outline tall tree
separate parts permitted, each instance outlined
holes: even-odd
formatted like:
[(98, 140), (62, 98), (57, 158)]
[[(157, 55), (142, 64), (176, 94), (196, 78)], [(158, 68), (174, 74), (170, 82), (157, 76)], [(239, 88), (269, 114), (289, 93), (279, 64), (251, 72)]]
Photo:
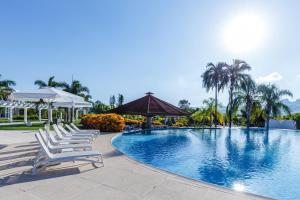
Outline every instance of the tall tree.
[(180, 100), (178, 104), (179, 108), (183, 109), (184, 110), (188, 110), (190, 108), (190, 104), (188, 100), (184, 99), (183, 99), (181, 100)]
[(87, 102), (91, 97), (89, 94), (90, 91), (89, 91), (88, 87), (82, 85), (79, 80), (74, 80), (70, 83), (72, 84), (63, 83), (64, 91), (80, 96), (84, 97)]
[[(226, 70), (228, 67), (228, 65), (227, 64), (223, 62), (220, 62), (216, 64), (216, 65), (212, 63), (209, 63), (208, 62), (206, 71), (203, 73), (202, 77), (203, 81), (202, 82), (207, 91), (211, 90), (215, 90), (215, 107), (214, 111), (215, 116), (217, 116), (218, 110), (218, 93), (223, 89), (226, 84), (226, 80), (227, 80), (225, 76), (226, 74)], [(215, 121), (215, 126), (217, 126), (217, 121)]]
[(15, 90), (11, 87), (16, 85), (15, 81), (6, 79), (5, 80), (1, 80), (1, 76), (2, 76), (0, 73), (0, 99), (5, 100), (7, 100), (7, 97)]
[(235, 88), (236, 90), (242, 81), (247, 79), (250, 78), (249, 74), (245, 73), (245, 71), (247, 71), (251, 69), (251, 67), (244, 61), (236, 59), (234, 59), (233, 62), (233, 64), (229, 66), (227, 66), (226, 71), (225, 81), (229, 88), (229, 102), (228, 106), (229, 124), (229, 128), (231, 128), (232, 124), (232, 118), (234, 107), (233, 95)]
[(38, 86), (40, 87), (38, 88), (47, 87), (55, 87), (62, 88), (64, 87), (66, 83), (62, 82), (58, 82), (54, 80), (55, 78), (55, 76), (51, 76), (48, 80), (47, 82), (41, 80), (37, 80), (33, 83)]
[(116, 102), (116, 100), (115, 95), (112, 95), (109, 100), (109, 103), (111, 108), (115, 108)]
[(257, 93), (256, 86), (255, 82), (249, 77), (244, 80), (242, 80), (236, 92), (234, 92), (235, 99), (234, 100), (236, 103), (237, 101), (238, 106), (244, 106), (245, 110), (246, 120), (247, 129), (249, 129), (250, 125), (251, 111), (252, 113), (253, 104), (258, 101), (258, 97)]
[(124, 96), (121, 94), (119, 94), (118, 97), (118, 106), (119, 106), (123, 105), (124, 101)]
[(260, 95), (260, 99), (262, 104), (263, 104), (265, 113), (266, 115), (266, 126), (267, 132), (269, 129), (269, 123), (271, 116), (274, 117), (280, 116), (283, 110), (286, 114), (290, 114), (290, 108), (282, 102), (282, 98), (287, 96), (292, 98), (293, 94), (288, 90), (280, 90), (276, 85), (272, 84), (268, 84), (268, 85), (263, 84), (258, 86), (258, 91)]

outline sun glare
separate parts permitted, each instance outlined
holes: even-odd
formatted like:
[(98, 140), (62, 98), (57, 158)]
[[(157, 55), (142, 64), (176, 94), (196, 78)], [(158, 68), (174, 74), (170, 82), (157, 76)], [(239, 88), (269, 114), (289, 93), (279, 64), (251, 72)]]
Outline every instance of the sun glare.
[(245, 190), (245, 186), (242, 184), (238, 183), (234, 183), (232, 188), (236, 191), (240, 191), (241, 192)]
[(230, 50), (235, 53), (241, 53), (253, 50), (258, 48), (264, 40), (266, 33), (266, 25), (262, 18), (257, 15), (251, 14), (243, 14), (238, 16), (233, 19), (225, 26), (224, 35), (224, 41), (226, 48)]

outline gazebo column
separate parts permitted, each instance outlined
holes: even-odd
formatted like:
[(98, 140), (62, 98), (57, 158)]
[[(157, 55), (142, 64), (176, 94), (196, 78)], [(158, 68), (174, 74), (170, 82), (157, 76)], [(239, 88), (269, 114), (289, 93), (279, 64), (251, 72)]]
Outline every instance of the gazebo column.
[(75, 108), (73, 106), (71, 109), (72, 119), (71, 117), (71, 122), (74, 122), (75, 118)]
[(51, 107), (50, 109), (49, 116), (50, 114), (49, 118), (50, 116), (50, 122), (53, 122), (53, 112), (51, 111), (53, 111)]
[(6, 107), (4, 109), (4, 117), (9, 119), (10, 117), (8, 110), (10, 108)]
[(68, 109), (66, 108), (64, 108), (64, 122), (67, 122), (68, 120)]
[(41, 123), (42, 120), (42, 109), (39, 108), (38, 111), (38, 118)]
[(52, 106), (50, 102), (48, 104), (48, 122), (49, 126), (52, 121)]
[(6, 109), (9, 109), (9, 114), (8, 112), (9, 118), (9, 122), (13, 122), (13, 107), (10, 107)]
[(27, 108), (25, 106), (24, 111), (24, 122), (26, 125), (28, 121), (27, 114)]
[(169, 119), (167, 116), (166, 116), (164, 120), (164, 124), (166, 125)]
[(148, 116), (146, 118), (146, 127), (147, 129), (151, 129), (152, 121), (152, 117)]
[(79, 117), (79, 110), (77, 108), (75, 111), (75, 120), (77, 121)]
[(71, 122), (72, 120), (72, 109), (70, 108), (68, 108), (68, 122)]
[(63, 118), (63, 117), (61, 109), (60, 112), (60, 117), (59, 118), (61, 122)]

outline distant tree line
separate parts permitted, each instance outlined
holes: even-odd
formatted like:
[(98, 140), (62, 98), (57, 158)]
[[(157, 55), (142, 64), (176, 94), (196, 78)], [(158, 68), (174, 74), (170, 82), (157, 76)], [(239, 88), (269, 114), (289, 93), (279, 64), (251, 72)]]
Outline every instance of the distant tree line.
[(98, 101), (94, 102), (92, 110), (93, 113), (98, 113), (96, 114), (103, 113), (107, 112), (107, 111), (120, 106), (124, 104), (124, 96), (122, 94), (118, 94), (117, 99), (115, 95), (110, 96), (109, 101), (109, 105), (106, 104), (100, 101)]

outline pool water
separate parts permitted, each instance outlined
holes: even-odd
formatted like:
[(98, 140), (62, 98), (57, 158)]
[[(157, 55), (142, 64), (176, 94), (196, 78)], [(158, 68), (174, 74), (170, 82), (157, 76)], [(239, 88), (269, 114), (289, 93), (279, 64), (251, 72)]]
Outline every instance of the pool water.
[(206, 129), (167, 129), (161, 130), (143, 131), (131, 134), (122, 134), (113, 139), (112, 144), (123, 153), (143, 163), (193, 179), (207, 182), (232, 189), (248, 192), (278, 199), (289, 200), (300, 199), (300, 132), (296, 131), (280, 130), (270, 130), (268, 134), (263, 130), (256, 129), (248, 131), (243, 129)]

